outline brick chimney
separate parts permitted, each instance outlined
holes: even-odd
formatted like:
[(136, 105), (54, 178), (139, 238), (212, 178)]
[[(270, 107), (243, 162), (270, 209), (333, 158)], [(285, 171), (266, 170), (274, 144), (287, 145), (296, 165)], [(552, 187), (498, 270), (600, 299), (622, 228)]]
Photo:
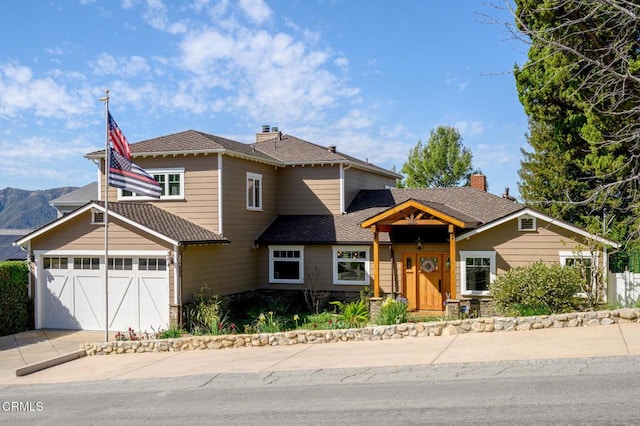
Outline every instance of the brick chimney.
[(471, 176), (470, 182), (470, 186), (473, 188), (486, 192), (487, 187), (486, 184), (486, 178), (487, 177), (482, 174), (475, 174)]
[(281, 133), (277, 127), (272, 127), (269, 125), (262, 125), (262, 131), (256, 134), (256, 142), (261, 142), (263, 141), (281, 137)]

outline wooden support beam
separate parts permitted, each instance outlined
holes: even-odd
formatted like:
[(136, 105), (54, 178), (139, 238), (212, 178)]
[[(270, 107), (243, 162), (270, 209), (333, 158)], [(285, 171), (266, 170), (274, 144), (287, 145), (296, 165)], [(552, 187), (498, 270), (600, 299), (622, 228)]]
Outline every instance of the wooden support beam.
[(450, 254), (449, 252), (450, 260), (450, 298), (455, 300), (456, 296), (456, 251), (455, 230), (455, 226), (450, 224), (448, 227), (449, 235), (449, 244)]
[(374, 297), (380, 297), (380, 276), (379, 253), (379, 234), (378, 229), (376, 225), (371, 228), (373, 228), (374, 232), (373, 245), (374, 269)]

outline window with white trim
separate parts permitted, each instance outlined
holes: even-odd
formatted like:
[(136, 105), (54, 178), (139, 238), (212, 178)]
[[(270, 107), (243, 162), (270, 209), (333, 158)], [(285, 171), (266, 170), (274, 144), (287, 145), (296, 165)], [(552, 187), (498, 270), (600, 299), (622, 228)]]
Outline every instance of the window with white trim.
[[(161, 195), (160, 199), (184, 199), (184, 168), (173, 168), (169, 169), (151, 169), (145, 170), (161, 185)], [(119, 189), (119, 198), (121, 199), (142, 198), (147, 199), (150, 197), (144, 196), (139, 196), (136, 194), (126, 190)]]
[(369, 246), (332, 246), (333, 258), (333, 280), (334, 284), (368, 285), (370, 281), (369, 268)]
[(574, 252), (574, 251), (559, 251), (560, 263), (563, 266), (571, 266), (579, 268), (583, 276), (587, 280), (587, 284), (591, 283), (594, 270), (592, 269), (597, 266), (597, 258), (593, 256), (591, 252), (587, 251)]
[(66, 257), (48, 256), (43, 258), (43, 268), (49, 270), (68, 269), (68, 258)]
[(536, 231), (537, 229), (537, 225), (536, 218), (532, 216), (528, 215), (523, 215), (518, 218), (518, 230), (521, 231)]
[(300, 284), (304, 282), (304, 252), (302, 246), (269, 246), (269, 283), (281, 283)]
[(496, 278), (496, 251), (460, 251), (461, 263), (461, 293), (464, 295), (488, 295), (490, 285)]
[(246, 205), (248, 210), (262, 210), (262, 175), (248, 172), (247, 174), (246, 201)]

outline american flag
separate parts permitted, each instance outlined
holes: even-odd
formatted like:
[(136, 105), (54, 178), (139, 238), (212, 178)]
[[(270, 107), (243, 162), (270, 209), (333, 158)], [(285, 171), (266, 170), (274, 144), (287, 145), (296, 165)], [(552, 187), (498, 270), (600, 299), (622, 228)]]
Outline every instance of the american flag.
[(127, 190), (141, 196), (147, 196), (155, 198), (160, 198), (162, 191), (160, 184), (150, 175), (143, 169), (110, 147), (110, 161), (109, 178), (108, 182), (109, 186)]
[(121, 155), (127, 159), (131, 161), (131, 156), (129, 144), (126, 138), (120, 129), (110, 113), (108, 111), (108, 118), (109, 138), (112, 143), (115, 150)]

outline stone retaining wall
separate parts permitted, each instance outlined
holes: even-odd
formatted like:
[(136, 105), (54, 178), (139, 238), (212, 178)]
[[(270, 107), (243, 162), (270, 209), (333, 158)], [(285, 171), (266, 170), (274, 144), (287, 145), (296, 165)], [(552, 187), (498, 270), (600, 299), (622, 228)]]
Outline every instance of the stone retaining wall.
[(415, 337), (426, 337), (478, 332), (518, 331), (551, 328), (564, 328), (607, 325), (629, 322), (638, 322), (640, 317), (640, 308), (625, 308), (620, 310), (575, 313), (526, 317), (495, 317), (401, 324), (388, 326), (372, 326), (356, 329), (320, 330), (298, 330), (276, 333), (205, 336), (187, 336), (173, 339), (130, 341), (115, 341), (104, 343), (84, 344), (80, 345), (80, 350), (85, 350), (87, 355), (102, 355), (147, 352), (171, 352), (193, 350), (206, 350), (245, 347), (254, 347), (328, 343), (352, 341), (369, 341)]

